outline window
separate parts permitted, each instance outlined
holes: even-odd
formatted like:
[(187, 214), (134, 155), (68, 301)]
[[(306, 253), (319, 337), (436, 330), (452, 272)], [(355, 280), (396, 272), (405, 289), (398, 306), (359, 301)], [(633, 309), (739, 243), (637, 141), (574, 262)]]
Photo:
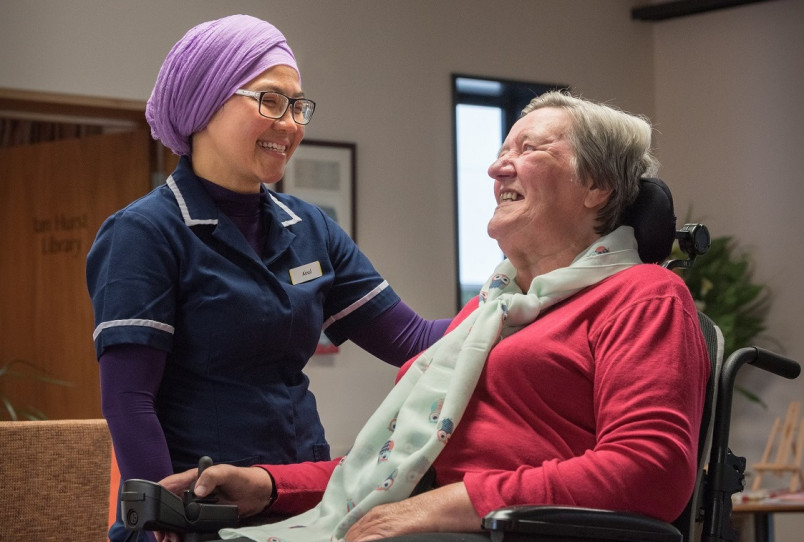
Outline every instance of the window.
[(523, 107), (534, 97), (547, 91), (565, 87), (558, 85), (498, 80), (453, 74), (454, 136), (454, 155), (455, 165), (457, 279), (459, 308), (476, 295), (494, 268), (501, 260), (503, 256), (495, 240), (488, 237), (486, 227), (496, 205), (492, 189), (492, 181), (487, 174), (487, 169), (496, 157), (504, 137), (518, 118)]

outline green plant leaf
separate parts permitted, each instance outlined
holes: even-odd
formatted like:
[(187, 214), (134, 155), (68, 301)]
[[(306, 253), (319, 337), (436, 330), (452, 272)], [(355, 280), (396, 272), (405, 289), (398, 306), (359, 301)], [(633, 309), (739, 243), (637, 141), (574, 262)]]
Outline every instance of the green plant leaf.
[[(712, 239), (708, 252), (696, 258), (693, 267), (678, 272), (687, 285), (699, 309), (704, 312), (720, 327), (725, 339), (724, 356), (727, 357), (738, 349), (752, 344), (756, 337), (766, 331), (765, 321), (770, 307), (770, 294), (766, 286), (753, 282), (751, 261), (746, 252), (739, 250), (733, 238), (728, 235)], [(741, 393), (748, 399), (764, 407), (765, 403), (755, 394), (744, 388), (735, 386), (735, 390)], [(685, 255), (676, 244), (671, 255), (672, 259), (686, 259)]]
[(758, 396), (752, 392), (745, 388), (741, 386), (735, 385), (734, 389), (745, 396), (749, 400), (756, 403), (760, 404), (763, 408), (767, 408), (767, 404)]
[(5, 395), (0, 394), (0, 396), (7, 415), (8, 415), (8, 420), (13, 421), (17, 421), (18, 419), (16, 411), (11, 403)]
[(6, 418), (14, 422), (20, 419), (37, 420), (47, 419), (44, 413), (32, 406), (14, 406), (3, 390), (4, 382), (10, 378), (21, 379), (29, 379), (54, 385), (65, 386), (73, 386), (73, 383), (53, 377), (47, 371), (36, 365), (25, 360), (15, 359), (0, 366), (0, 398), (4, 411), (0, 419)]
[[(74, 386), (71, 382), (56, 378), (52, 376), (44, 369), (32, 363), (25, 360), (16, 359), (8, 362), (0, 368), (0, 376), (6, 376), (20, 378), (29, 378), (34, 380), (56, 385), (67, 386)], [(13, 367), (21, 367), (21, 369), (14, 370)]]

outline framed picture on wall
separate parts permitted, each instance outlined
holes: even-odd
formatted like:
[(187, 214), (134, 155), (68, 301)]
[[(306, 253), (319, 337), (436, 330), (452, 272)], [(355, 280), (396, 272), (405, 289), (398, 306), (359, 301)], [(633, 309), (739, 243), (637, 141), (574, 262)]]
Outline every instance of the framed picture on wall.
[[(298, 197), (321, 208), (326, 214), (340, 225), (352, 239), (356, 239), (355, 202), (356, 162), (356, 144), (310, 140), (303, 140), (286, 167), (283, 179), (277, 186), (278, 190)], [(322, 332), (316, 349), (315, 354), (334, 354), (340, 350)]]
[(355, 240), (355, 192), (356, 144), (310, 140), (303, 140), (286, 167), (284, 176), (278, 187), (281, 192), (291, 194), (319, 207), (342, 227), (351, 237)]

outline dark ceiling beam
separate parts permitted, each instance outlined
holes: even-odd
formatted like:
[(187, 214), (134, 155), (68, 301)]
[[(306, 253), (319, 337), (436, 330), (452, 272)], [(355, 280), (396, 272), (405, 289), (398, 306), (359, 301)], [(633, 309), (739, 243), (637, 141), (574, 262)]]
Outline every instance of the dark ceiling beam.
[(651, 21), (659, 21), (667, 19), (681, 17), (726, 8), (755, 3), (770, 1), (771, 0), (676, 0), (635, 7), (631, 11), (631, 18), (636, 20)]

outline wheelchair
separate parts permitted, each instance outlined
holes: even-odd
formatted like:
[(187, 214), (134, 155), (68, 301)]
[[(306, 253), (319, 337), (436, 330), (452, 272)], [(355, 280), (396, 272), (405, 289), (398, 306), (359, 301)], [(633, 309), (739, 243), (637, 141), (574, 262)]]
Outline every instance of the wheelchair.
[[(697, 480), (688, 504), (680, 517), (671, 523), (628, 512), (553, 505), (519, 505), (494, 511), (482, 518), (483, 533), (427, 533), (387, 538), (387, 542), (577, 542), (605, 541), (626, 542), (736, 542), (739, 536), (731, 524), (732, 507), (731, 495), (744, 489), (746, 460), (732, 453), (728, 446), (732, 402), (735, 379), (741, 367), (748, 364), (788, 379), (797, 379), (802, 367), (795, 361), (758, 347), (740, 348), (723, 361), (723, 336), (717, 325), (703, 313), (699, 313), (699, 321), (707, 346), (711, 367), (699, 437)], [(216, 541), (218, 529), (237, 525), (237, 509), (233, 506), (216, 504), (213, 499), (200, 500), (195, 498), (191, 488), (181, 499), (154, 483), (140, 480), (129, 480), (124, 483), (121, 502), (126, 528), (137, 530), (169, 530), (182, 533), (184, 542)], [(668, 187), (659, 179), (642, 179), (638, 198), (625, 214), (624, 222), (634, 228), (642, 261), (659, 264), (671, 269), (684, 269), (692, 266), (696, 257), (706, 253), (711, 238), (704, 224), (686, 224), (677, 231), (672, 196)], [(667, 261), (676, 240), (686, 258)], [(199, 473), (208, 463), (203, 459), (199, 466)]]

